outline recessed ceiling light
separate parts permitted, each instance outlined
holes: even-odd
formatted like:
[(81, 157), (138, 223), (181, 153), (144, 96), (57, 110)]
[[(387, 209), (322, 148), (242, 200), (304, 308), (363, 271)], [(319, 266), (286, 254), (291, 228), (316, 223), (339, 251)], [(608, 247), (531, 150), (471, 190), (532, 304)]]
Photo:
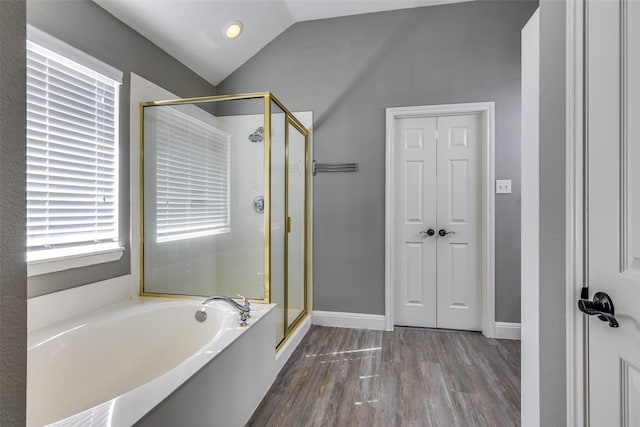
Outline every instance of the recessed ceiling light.
[(225, 25), (224, 30), (223, 32), (226, 38), (230, 39), (234, 39), (236, 38), (242, 33), (243, 27), (242, 23), (239, 21), (231, 21)]

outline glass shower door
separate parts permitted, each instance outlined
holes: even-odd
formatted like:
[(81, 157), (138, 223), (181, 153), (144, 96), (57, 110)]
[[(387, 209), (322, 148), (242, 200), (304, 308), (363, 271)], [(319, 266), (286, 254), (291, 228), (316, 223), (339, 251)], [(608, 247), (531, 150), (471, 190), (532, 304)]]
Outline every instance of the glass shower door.
[(271, 291), (270, 302), (277, 304), (276, 311), (276, 346), (285, 339), (286, 328), (286, 270), (285, 266), (286, 254), (285, 232), (286, 224), (286, 176), (285, 172), (286, 152), (286, 117), (284, 111), (275, 103), (270, 101), (271, 169), (270, 198), (271, 246), (270, 287)]
[(287, 246), (287, 329), (291, 328), (305, 310), (306, 290), (306, 252), (305, 247), (306, 225), (305, 217), (306, 191), (306, 138), (292, 121), (287, 121), (288, 135), (287, 190), (288, 213)]

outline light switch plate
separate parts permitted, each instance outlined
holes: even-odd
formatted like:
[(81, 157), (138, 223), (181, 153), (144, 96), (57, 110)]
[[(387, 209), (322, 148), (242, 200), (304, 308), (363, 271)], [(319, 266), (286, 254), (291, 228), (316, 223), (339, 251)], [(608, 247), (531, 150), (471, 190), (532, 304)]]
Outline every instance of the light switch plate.
[(496, 193), (499, 194), (510, 194), (511, 192), (511, 180), (496, 180)]

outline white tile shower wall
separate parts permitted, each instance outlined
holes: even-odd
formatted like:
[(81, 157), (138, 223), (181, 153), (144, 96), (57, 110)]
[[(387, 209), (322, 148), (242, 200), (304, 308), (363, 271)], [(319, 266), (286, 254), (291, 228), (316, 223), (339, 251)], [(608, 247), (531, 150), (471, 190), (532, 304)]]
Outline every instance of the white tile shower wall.
[[(264, 215), (256, 213), (253, 209), (252, 202), (254, 198), (264, 194), (264, 143), (251, 143), (247, 137), (264, 123), (263, 114), (255, 115), (229, 116), (218, 117), (216, 126), (231, 135), (231, 232), (220, 237), (216, 259), (217, 269), (216, 283), (221, 294), (233, 296), (239, 293), (246, 296), (259, 298), (255, 290), (263, 290), (264, 276), (263, 260), (264, 254)], [(284, 225), (275, 212), (284, 209), (284, 200), (275, 200), (275, 196), (285, 193), (275, 193), (272, 208), (272, 268), (283, 267), (283, 260), (276, 260), (276, 256), (284, 253), (284, 240), (276, 238), (276, 234), (283, 231)], [(284, 139), (283, 114), (274, 114), (272, 118), (272, 141)], [(292, 254), (289, 265), (289, 276), (298, 278), (302, 278), (302, 254)], [(272, 179), (278, 178), (283, 182), (284, 159), (274, 159), (272, 165)], [(309, 130), (312, 125), (312, 112), (293, 113)], [(303, 296), (301, 287), (291, 287), (289, 296), (291, 301), (302, 301)], [(272, 290), (272, 303), (282, 301), (284, 297), (283, 289), (274, 288)], [(284, 275), (284, 270), (279, 274), (271, 277), (278, 277)], [(298, 153), (298, 158), (304, 158), (304, 153)], [(297, 212), (298, 217), (302, 216), (302, 212)], [(299, 230), (300, 236), (303, 231)]]
[(231, 135), (230, 186), (231, 232), (218, 236), (216, 256), (216, 280), (220, 294), (233, 296), (241, 294), (251, 298), (261, 299), (263, 295), (264, 271), (264, 214), (256, 213), (253, 208), (253, 199), (259, 196), (264, 196), (264, 142), (253, 143), (247, 137), (259, 127), (264, 126), (263, 114), (256, 115), (232, 116), (218, 117), (216, 126)]
[(37, 297), (32, 298), (27, 301), (28, 332), (61, 322), (109, 305), (128, 300), (135, 294), (132, 288), (131, 275), (125, 275), (119, 277)]

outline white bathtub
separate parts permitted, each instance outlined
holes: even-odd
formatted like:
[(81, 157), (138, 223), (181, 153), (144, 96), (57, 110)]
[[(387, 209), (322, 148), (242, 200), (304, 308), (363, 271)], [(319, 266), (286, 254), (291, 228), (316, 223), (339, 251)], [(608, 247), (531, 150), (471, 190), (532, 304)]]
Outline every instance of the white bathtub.
[[(206, 365), (211, 365), (222, 351), (231, 347), (245, 335), (262, 336), (263, 332), (258, 331), (261, 321), (274, 306), (252, 305), (252, 315), (247, 327), (237, 327), (236, 311), (223, 302), (211, 302), (207, 308), (208, 319), (202, 323), (196, 321), (194, 315), (201, 306), (199, 301), (152, 298), (138, 298), (133, 301), (117, 304), (59, 324), (30, 332), (28, 340), (27, 426), (57, 425), (108, 426), (128, 426), (138, 421)], [(271, 360), (275, 353), (272, 336), (267, 336), (262, 342), (271, 344)], [(258, 404), (266, 389), (254, 398), (248, 410)], [(230, 371), (242, 371), (242, 367), (224, 366), (216, 369)], [(272, 335), (276, 330), (267, 324), (266, 335)], [(215, 389), (206, 392), (216, 395)], [(244, 345), (251, 349), (252, 342)]]

